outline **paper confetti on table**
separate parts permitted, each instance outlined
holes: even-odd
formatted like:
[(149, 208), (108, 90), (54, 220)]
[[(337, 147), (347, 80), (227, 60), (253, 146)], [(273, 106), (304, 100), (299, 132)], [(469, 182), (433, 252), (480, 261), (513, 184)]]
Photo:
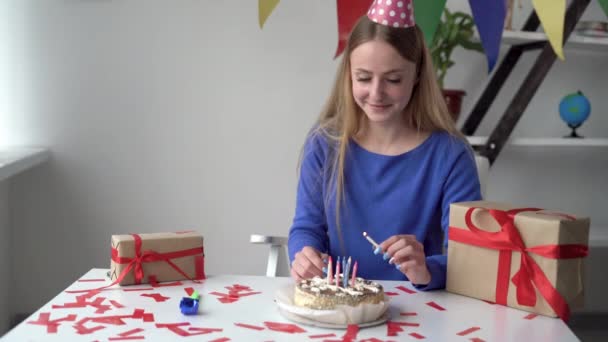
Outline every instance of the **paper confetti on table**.
[(332, 334), (325, 334), (313, 335), (307, 336), (312, 339), (323, 338), (336, 337), (336, 334), (334, 333), (330, 333)]
[(88, 294), (77, 296), (75, 302), (68, 302), (61, 305), (52, 305), (52, 309), (73, 308), (82, 308), (87, 306), (91, 306), (97, 309), (94, 313), (102, 314), (111, 309), (111, 306), (102, 304), (105, 299), (104, 297), (99, 297), (92, 301), (87, 301), (87, 299), (97, 294), (98, 293), (91, 293), (93, 294)]
[(388, 321), (386, 322), (387, 330), (387, 336), (397, 336), (399, 332), (403, 332), (404, 331), (402, 327), (403, 326), (407, 326), (412, 323), (410, 323), (404, 322)]
[(457, 333), (457, 335), (462, 336), (464, 336), (476, 331), (480, 330), (480, 327), (472, 327)]
[(118, 336), (113, 337), (109, 337), (110, 342), (111, 341), (130, 340), (136, 340), (145, 339), (145, 336), (141, 335), (136, 336), (132, 336), (140, 332), (144, 331), (145, 330), (141, 328), (137, 328), (121, 333), (119, 333)]
[(432, 301), (430, 302), (428, 302), (425, 304), (440, 311), (444, 311), (447, 310), (436, 303)]
[(114, 307), (119, 308), (124, 308), (125, 306), (114, 300), (111, 300), (109, 301)]
[(264, 324), (268, 329), (276, 331), (291, 333), (302, 333), (307, 331), (294, 324), (284, 323), (271, 322), (265, 321)]
[(470, 341), (475, 342), (484, 342), (486, 341), (480, 338), (474, 337), (475, 338), (471, 338)]
[(415, 316), (418, 314), (415, 312), (402, 312), (401, 311), (400, 316)]
[(147, 294), (147, 293), (145, 294), (141, 294), (141, 296), (153, 298), (156, 302), (163, 302), (171, 298), (164, 296), (159, 293)]
[(422, 335), (417, 333), (410, 333), (409, 335), (417, 339), (425, 339), (425, 336)]
[(202, 334), (206, 334), (216, 332), (221, 332), (224, 330), (221, 328), (205, 328), (193, 327), (189, 327), (188, 330), (191, 331), (199, 332)]
[(417, 293), (416, 291), (409, 289), (404, 286), (397, 286), (396, 288), (400, 290), (409, 294), (413, 294)]
[(28, 321), (27, 324), (44, 325), (47, 327), (47, 333), (56, 333), (61, 322), (70, 321), (75, 321), (78, 315), (72, 314), (68, 315), (62, 318), (50, 320), (50, 313), (40, 313), (38, 319), (35, 321)]
[(223, 342), (230, 341), (230, 339), (226, 337), (222, 337), (222, 338), (215, 339), (208, 342)]
[(257, 326), (241, 323), (234, 323), (235, 326), (237, 326), (254, 330), (263, 330), (266, 328), (258, 326)]
[(356, 340), (357, 335), (359, 331), (359, 326), (355, 324), (350, 324), (347, 326), (347, 330), (344, 336), (343, 335), (343, 340), (344, 342), (348, 342)]
[(237, 284), (233, 284), (235, 285), (229, 286), (224, 287), (229, 290), (229, 294), (215, 291), (209, 293), (218, 297), (219, 301), (225, 304), (232, 303), (238, 301), (242, 297), (258, 294), (262, 293), (253, 291), (250, 287)]
[(385, 295), (392, 296), (398, 296), (399, 294), (400, 293), (393, 292), (385, 291)]
[(529, 320), (536, 318), (539, 315), (537, 314), (531, 313), (527, 315), (523, 318)]

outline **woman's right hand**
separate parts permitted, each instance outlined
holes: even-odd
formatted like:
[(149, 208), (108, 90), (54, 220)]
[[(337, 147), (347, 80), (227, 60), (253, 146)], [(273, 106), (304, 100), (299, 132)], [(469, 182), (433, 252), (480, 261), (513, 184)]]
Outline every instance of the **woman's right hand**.
[(312, 247), (306, 246), (299, 252), (297, 252), (291, 266), (291, 275), (294, 280), (298, 282), (304, 279), (309, 279), (318, 276), (322, 277), (325, 264), (323, 260), (326, 256)]

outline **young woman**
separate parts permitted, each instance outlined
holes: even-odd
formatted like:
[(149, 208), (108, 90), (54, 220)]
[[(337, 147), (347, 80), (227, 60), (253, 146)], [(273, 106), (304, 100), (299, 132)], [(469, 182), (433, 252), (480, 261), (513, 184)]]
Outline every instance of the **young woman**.
[[(329, 99), (318, 120), (308, 136), (303, 149), (294, 220), (289, 233), (289, 251), (292, 277), (296, 280), (323, 275), (328, 254), (335, 260), (339, 256), (349, 256), (358, 262), (358, 275), (367, 279), (408, 280), (421, 289), (432, 289), (445, 287), (447, 235), (449, 203), (481, 199), (480, 186), (472, 150), (451, 119), (437, 83), (421, 30), (413, 22), (400, 24), (373, 15), (372, 8), (390, 17), (390, 9), (379, 10), (375, 1), (367, 15), (361, 18), (352, 31)], [(376, 251), (362, 235), (364, 231), (381, 244)]]

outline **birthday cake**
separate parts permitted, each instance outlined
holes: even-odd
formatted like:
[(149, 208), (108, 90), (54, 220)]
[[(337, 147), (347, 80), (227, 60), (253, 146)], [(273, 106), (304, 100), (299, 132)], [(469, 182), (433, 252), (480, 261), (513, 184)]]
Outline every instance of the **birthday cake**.
[(337, 279), (332, 279), (316, 277), (303, 280), (296, 284), (294, 296), (294, 304), (298, 306), (321, 310), (330, 310), (339, 305), (346, 305), (355, 307), (364, 304), (377, 304), (384, 301), (384, 293), (382, 285), (372, 281), (363, 279), (358, 277), (346, 283), (343, 282), (342, 274), (339, 274)]

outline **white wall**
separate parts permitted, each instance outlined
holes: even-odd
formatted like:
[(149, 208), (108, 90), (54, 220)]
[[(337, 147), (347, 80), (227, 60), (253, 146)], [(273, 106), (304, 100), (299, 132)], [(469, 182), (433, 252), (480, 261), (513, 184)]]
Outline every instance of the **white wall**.
[[(79, 0), (63, 1), (7, 0), (22, 9), (24, 25), (20, 29), (26, 66), (23, 71), (27, 106), (9, 124), (15, 144), (47, 145), (52, 149), (53, 161), (14, 179), (12, 190), (14, 263), (12, 291), (22, 304), (13, 311), (31, 312), (91, 267), (109, 267), (109, 235), (117, 233), (196, 229), (205, 235), (206, 266), (209, 273), (264, 274), (267, 249), (247, 243), (250, 233), (287, 234), (294, 207), (297, 157), (304, 137), (324, 101), (335, 71), (336, 25), (335, 2), (317, 0), (281, 2), (262, 31), (257, 25), (257, 2), (174, 0), (89, 1)], [(547, 150), (506, 148), (490, 173), (489, 197), (518, 203), (540, 205), (590, 215), (594, 221), (608, 226), (608, 213), (605, 209), (608, 163), (606, 150), (551, 149)], [(561, 136), (567, 132), (556, 111), (560, 96), (583, 87), (595, 110), (580, 132), (589, 136), (606, 136), (608, 117), (602, 110), (608, 103), (601, 89), (608, 75), (606, 57), (568, 52), (566, 62), (557, 62), (514, 133), (518, 136)], [(459, 51), (455, 68), (448, 76), (446, 85), (468, 89), (464, 110), (469, 110), (487, 79), (484, 56)], [(489, 118), (483, 122), (480, 133), (486, 135), (501, 112), (493, 108)], [(516, 85), (509, 83), (495, 107), (504, 108)], [(521, 80), (528, 70), (517, 68), (514, 79)], [(524, 66), (533, 62), (527, 56)]]

